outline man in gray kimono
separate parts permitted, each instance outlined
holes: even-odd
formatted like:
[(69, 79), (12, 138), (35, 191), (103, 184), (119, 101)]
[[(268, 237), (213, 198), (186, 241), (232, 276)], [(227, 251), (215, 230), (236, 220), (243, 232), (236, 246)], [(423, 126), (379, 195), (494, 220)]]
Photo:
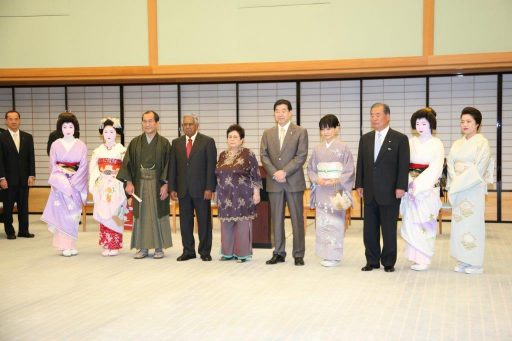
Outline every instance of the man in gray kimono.
[[(142, 116), (142, 126), (144, 133), (131, 140), (124, 158), (122, 167), (116, 178), (126, 182), (125, 190), (128, 195), (134, 195), (133, 203), (134, 221), (130, 248), (139, 249), (133, 258), (137, 259), (147, 258), (149, 249), (156, 249), (153, 258), (160, 259), (164, 257), (163, 249), (172, 246), (169, 216), (169, 195), (167, 182), (170, 158), (170, 144), (167, 139), (158, 134), (159, 122), (159, 115), (153, 111), (147, 111)], [(139, 203), (135, 196), (141, 199)]]

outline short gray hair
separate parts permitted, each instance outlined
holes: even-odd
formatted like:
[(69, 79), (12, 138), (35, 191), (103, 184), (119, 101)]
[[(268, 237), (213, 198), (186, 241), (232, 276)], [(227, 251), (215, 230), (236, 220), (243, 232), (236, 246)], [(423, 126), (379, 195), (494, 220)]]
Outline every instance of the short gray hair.
[(390, 115), (390, 108), (387, 104), (379, 102), (378, 102), (376, 103), (375, 103), (371, 106), (370, 111), (375, 108), (378, 107), (383, 107), (383, 110), (386, 115)]
[(188, 113), (183, 115), (183, 118), (187, 117), (191, 117), (193, 118), (195, 123), (197, 124), (195, 125), (199, 125), (199, 117), (194, 113)]

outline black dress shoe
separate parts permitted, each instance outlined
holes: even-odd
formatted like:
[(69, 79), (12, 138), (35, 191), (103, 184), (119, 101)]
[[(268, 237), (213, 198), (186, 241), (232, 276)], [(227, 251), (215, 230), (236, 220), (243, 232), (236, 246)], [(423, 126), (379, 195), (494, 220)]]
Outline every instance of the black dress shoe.
[(7, 237), (7, 239), (14, 240), (12, 239), (16, 239), (16, 235), (14, 234), (8, 234)]
[(184, 254), (180, 255), (177, 259), (177, 261), (186, 261), (191, 259), (195, 259), (196, 257), (196, 255), (193, 255)]
[(26, 233), (20, 234), (19, 232), (18, 237), (27, 238), (34, 238), (35, 235), (31, 233)]
[(295, 257), (295, 265), (297, 266), (301, 266), (305, 265), (303, 258), (304, 257)]
[(368, 264), (366, 264), (362, 269), (361, 267), (361, 271), (372, 271), (374, 269), (379, 269), (380, 266), (377, 265), (377, 266), (372, 265)]
[(212, 257), (209, 255), (201, 255), (202, 262), (203, 261), (212, 261)]
[(281, 262), (285, 262), (285, 257), (284, 257), (280, 255), (273, 255), (271, 259), (267, 261), (266, 260), (266, 264), (271, 265), (276, 264)]
[(384, 266), (384, 271), (387, 272), (394, 272), (395, 270), (394, 266)]

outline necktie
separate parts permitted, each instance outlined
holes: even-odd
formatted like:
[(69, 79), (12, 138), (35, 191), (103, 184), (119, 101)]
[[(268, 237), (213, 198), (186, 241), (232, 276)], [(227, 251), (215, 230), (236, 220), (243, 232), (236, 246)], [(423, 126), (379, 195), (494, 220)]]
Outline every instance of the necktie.
[(279, 138), (280, 145), (280, 149), (282, 148), (285, 137), (285, 131), (284, 127), (280, 127)]
[(192, 140), (193, 139), (189, 138), (186, 146), (186, 150), (187, 158), (189, 158), (192, 148)]
[(382, 136), (380, 132), (377, 132), (376, 135), (374, 150), (374, 161), (376, 161), (378, 155), (381, 148), (382, 142)]
[(17, 151), (19, 152), (20, 147), (19, 132), (15, 132), (14, 135), (14, 140)]

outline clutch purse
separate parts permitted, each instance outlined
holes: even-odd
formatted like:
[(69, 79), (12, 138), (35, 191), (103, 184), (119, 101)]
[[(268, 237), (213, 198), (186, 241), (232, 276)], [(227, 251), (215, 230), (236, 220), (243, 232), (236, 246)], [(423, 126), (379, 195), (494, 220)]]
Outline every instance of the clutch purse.
[(351, 195), (350, 195), (345, 191), (338, 191), (331, 197), (331, 201), (332, 205), (335, 210), (346, 210), (352, 206), (352, 200)]

